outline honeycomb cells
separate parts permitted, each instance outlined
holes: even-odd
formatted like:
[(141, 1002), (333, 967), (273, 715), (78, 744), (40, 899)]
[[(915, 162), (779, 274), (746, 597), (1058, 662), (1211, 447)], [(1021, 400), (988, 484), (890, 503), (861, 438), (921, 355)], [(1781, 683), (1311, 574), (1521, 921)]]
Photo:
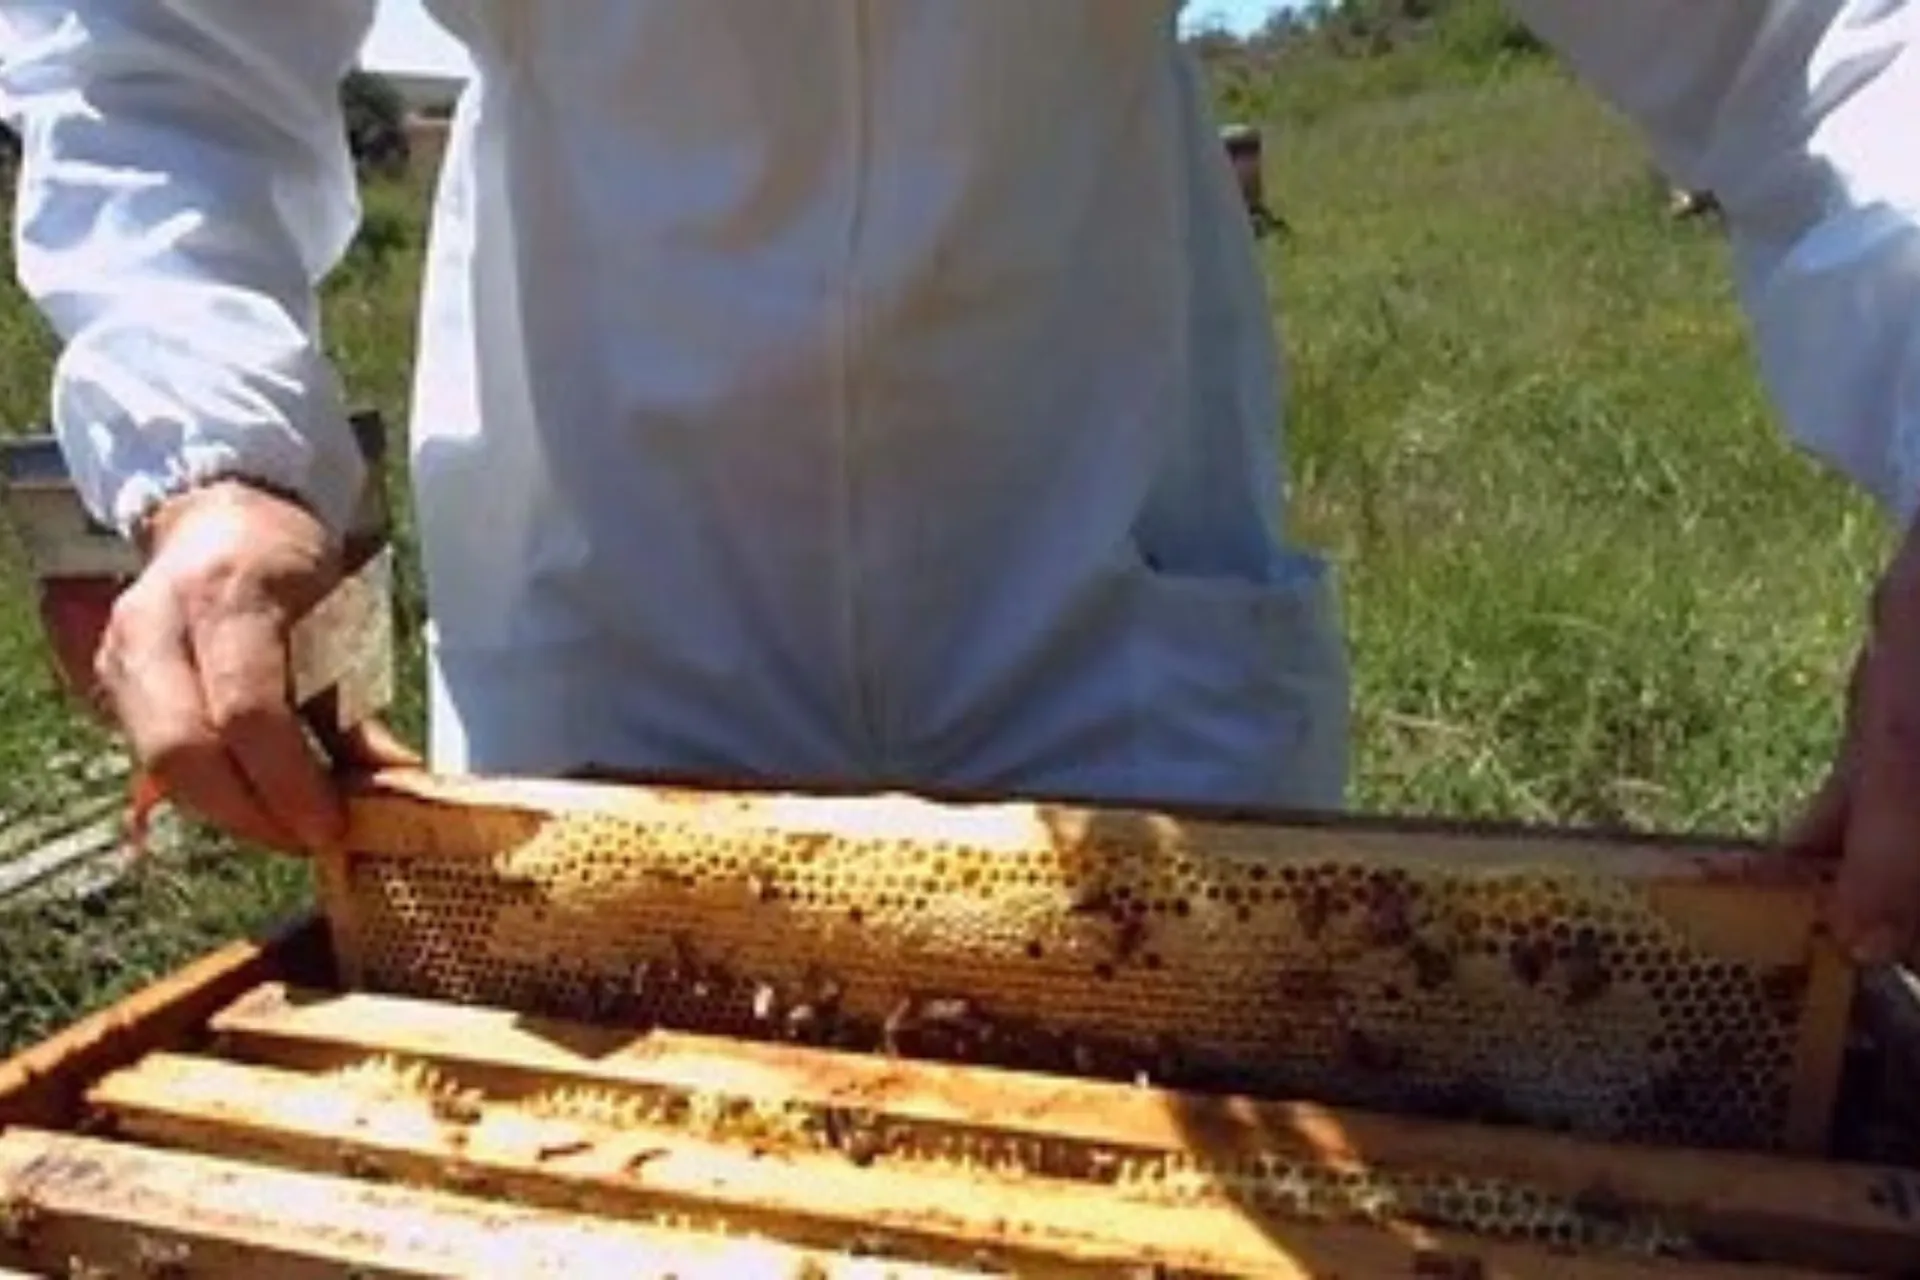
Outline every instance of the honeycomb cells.
[(1807, 1005), (1805, 968), (1747, 961), (1711, 949), (1631, 880), (1557, 864), (1495, 870), (1321, 848), (1195, 851), (1151, 824), (1063, 831), (1034, 822), (928, 838), (900, 822), (832, 831), (771, 819), (744, 826), (725, 801), (633, 819), (609, 814), (563, 814), (489, 858), (353, 856), (343, 877), (325, 877), (347, 970), (375, 989), (601, 1021), (740, 1034), (1203, 1088), (1227, 1088), (1456, 1119), (1512, 1121), (1611, 1139), (1765, 1148), (1782, 1143)]
[(1400, 1222), (1543, 1246), (1556, 1251), (1601, 1252), (1643, 1257), (1684, 1258), (1703, 1256), (1707, 1252), (1684, 1231), (1653, 1216), (1634, 1213), (1599, 1196), (1559, 1197), (1515, 1183), (1457, 1175), (1370, 1169), (1339, 1169), (1263, 1156), (1240, 1169), (1214, 1173), (1186, 1159), (1155, 1161), (1122, 1173), (1121, 1184), (1149, 1201), (1180, 1203), (1222, 1198), (1283, 1219), (1378, 1225)]

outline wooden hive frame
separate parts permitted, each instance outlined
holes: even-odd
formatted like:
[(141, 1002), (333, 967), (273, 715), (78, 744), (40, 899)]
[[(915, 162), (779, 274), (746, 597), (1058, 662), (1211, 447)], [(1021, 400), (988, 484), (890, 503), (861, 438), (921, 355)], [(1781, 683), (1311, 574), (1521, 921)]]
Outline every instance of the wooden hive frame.
[(215, 953), (0, 1065), (0, 1266), (24, 1275), (231, 1276), (661, 1275), (692, 1276), (958, 1276), (1550, 1277), (1554, 1280), (1783, 1280), (1787, 1277), (1920, 1274), (1920, 1171), (1830, 1159), (1816, 1139), (1794, 1155), (1650, 1146), (1305, 1103), (670, 1030), (630, 1028), (347, 988), (334, 960), (328, 923), (315, 917)]
[(336, 952), (351, 985), (591, 1020), (628, 1020), (753, 1036), (787, 1013), (832, 1010), (831, 1029), (799, 1039), (1090, 1075), (1330, 1101), (1446, 1117), (1502, 1118), (1609, 1139), (1796, 1151), (1818, 1146), (1832, 1110), (1853, 979), (1819, 924), (1823, 869), (1748, 843), (1274, 816), (1154, 812), (1030, 802), (959, 803), (906, 795), (723, 794), (621, 784), (449, 779), (405, 773), (369, 780), (357, 793), (347, 850), (320, 860)]

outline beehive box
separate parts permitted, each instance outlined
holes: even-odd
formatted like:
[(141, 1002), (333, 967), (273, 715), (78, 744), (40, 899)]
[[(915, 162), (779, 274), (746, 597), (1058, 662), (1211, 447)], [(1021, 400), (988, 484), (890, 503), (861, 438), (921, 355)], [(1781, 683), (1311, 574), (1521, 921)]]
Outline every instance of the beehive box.
[(0, 1265), (38, 1276), (1105, 1276), (1713, 1278), (1920, 1274), (1920, 1172), (1833, 1154), (1853, 981), (1814, 927), (1817, 876), (1745, 848), (1558, 835), (1103, 813), (1018, 805), (939, 805), (897, 797), (782, 797), (396, 778), (373, 781), (355, 798), (355, 852), (321, 863), (327, 917), (216, 954), (0, 1067)]

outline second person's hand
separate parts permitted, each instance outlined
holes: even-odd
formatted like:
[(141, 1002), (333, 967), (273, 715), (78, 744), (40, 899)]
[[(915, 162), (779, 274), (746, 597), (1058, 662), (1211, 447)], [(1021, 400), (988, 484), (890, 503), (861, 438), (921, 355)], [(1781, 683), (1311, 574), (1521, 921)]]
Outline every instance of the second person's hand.
[(1920, 943), (1920, 525), (1909, 533), (1875, 589), (1867, 632), (1855, 662), (1847, 691), (1845, 721), (1834, 761), (1819, 791), (1802, 814), (1787, 843), (1794, 849), (1826, 859), (1837, 867), (1830, 918), (1838, 939), (1861, 963), (1882, 964), (1910, 957)]

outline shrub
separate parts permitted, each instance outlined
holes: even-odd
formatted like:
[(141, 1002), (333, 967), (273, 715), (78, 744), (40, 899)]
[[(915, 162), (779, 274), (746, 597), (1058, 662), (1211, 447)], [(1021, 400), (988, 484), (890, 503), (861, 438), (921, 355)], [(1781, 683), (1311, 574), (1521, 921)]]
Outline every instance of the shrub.
[(410, 147), (406, 129), (407, 109), (404, 97), (390, 81), (378, 74), (357, 69), (347, 75), (340, 89), (348, 141), (356, 163), (363, 175), (398, 177), (405, 173), (410, 157)]

